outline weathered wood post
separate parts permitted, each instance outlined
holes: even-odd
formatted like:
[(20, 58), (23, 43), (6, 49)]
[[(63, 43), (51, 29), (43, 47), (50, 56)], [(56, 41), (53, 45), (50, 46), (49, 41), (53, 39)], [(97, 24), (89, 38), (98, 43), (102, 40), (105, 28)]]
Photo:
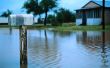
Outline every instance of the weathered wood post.
[(20, 64), (27, 64), (27, 28), (24, 26), (20, 26), (20, 31), (19, 29), (20, 35)]
[(26, 26), (22, 26), (22, 24), (19, 28), (20, 38), (20, 68), (27, 68), (28, 61), (26, 60), (28, 60), (27, 57), (28, 59), (27, 52), (27, 27)]

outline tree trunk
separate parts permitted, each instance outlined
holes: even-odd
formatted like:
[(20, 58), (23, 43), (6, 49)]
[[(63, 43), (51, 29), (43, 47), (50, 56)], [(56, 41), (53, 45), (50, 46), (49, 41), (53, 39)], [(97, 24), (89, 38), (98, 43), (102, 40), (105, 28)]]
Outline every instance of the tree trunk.
[(44, 25), (45, 27), (47, 23), (47, 10), (45, 13)]
[(41, 14), (39, 14), (38, 23), (42, 23), (41, 20)]

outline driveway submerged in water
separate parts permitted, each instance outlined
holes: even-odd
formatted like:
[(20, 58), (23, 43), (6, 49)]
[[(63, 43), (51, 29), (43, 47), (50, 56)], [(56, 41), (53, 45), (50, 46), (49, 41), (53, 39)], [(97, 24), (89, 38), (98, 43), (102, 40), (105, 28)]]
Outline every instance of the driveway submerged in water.
[[(27, 34), (28, 41), (27, 39), (28, 45), (28, 63), (27, 67), (30, 68), (110, 68), (110, 36), (110, 32), (93, 31), (81, 32), (83, 31), (67, 32), (61, 32), (45, 30), (28, 30), (28, 36)], [(20, 47), (19, 40), (19, 30), (17, 29), (13, 29), (11, 33), (8, 28), (0, 28), (0, 68), (20, 68), (19, 51)]]

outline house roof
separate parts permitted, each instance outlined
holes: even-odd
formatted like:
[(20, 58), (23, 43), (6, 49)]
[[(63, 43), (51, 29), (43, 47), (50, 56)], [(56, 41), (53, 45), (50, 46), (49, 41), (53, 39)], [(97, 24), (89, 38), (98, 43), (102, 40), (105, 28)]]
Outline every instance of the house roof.
[[(101, 6), (103, 6), (103, 2), (101, 1), (96, 1), (94, 0), (92, 1), (100, 5)], [(105, 7), (110, 7), (110, 1), (105, 1)]]
[[(76, 9), (78, 10), (82, 10), (89, 9), (99, 8), (97, 7), (85, 8), (84, 7), (88, 5), (88, 4), (92, 2), (93, 3), (94, 3), (100, 7), (104, 6), (103, 5), (103, 2), (101, 1), (94, 0), (90, 1), (86, 4), (80, 9)], [(105, 1), (105, 6), (106, 8), (110, 8), (110, 1)]]

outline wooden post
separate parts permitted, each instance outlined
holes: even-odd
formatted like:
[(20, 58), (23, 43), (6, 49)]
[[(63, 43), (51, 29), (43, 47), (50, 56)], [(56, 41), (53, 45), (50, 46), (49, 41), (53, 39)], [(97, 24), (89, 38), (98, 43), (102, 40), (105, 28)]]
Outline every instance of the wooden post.
[[(27, 68), (27, 28), (24, 26), (20, 26), (20, 67), (22, 68)], [(24, 66), (25, 66), (26, 67), (24, 67)]]
[(105, 29), (105, 0), (103, 0), (103, 4), (102, 11), (102, 29)]

